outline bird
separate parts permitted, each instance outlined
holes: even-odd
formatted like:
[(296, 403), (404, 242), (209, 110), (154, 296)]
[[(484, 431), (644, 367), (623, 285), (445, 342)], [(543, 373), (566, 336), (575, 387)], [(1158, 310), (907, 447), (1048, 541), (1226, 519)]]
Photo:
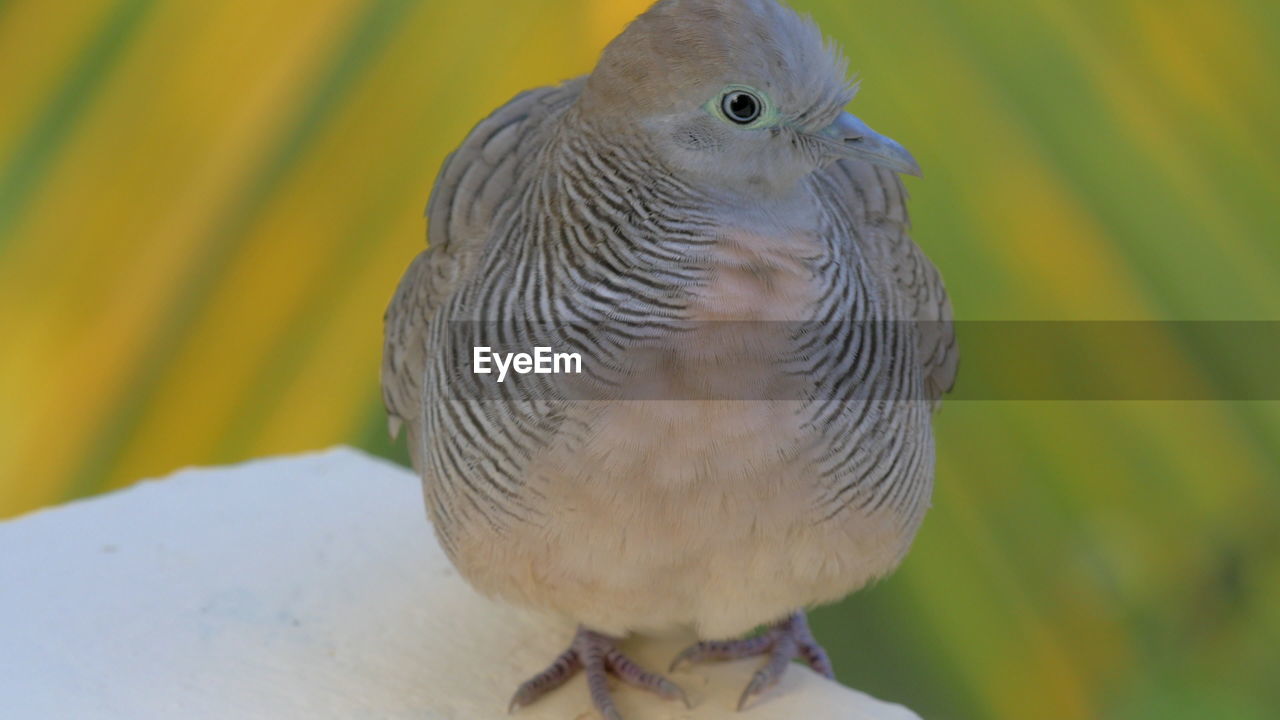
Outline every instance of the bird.
[[(956, 378), (958, 358), (951, 306), (939, 272), (911, 238), (902, 174), (921, 174), (910, 152), (845, 109), (857, 91), (842, 51), (809, 17), (776, 0), (658, 0), (606, 46), (590, 74), (520, 93), (477, 124), (444, 162), (427, 201), (427, 246), (407, 268), (385, 313), (382, 391), (393, 438), (403, 431), (436, 537), (460, 575), (481, 594), (572, 620), (578, 627), (566, 650), (516, 689), (509, 709), (527, 706), (582, 672), (593, 708), (606, 720), (620, 720), (609, 677), (675, 702), (686, 698), (678, 684), (630, 659), (618, 646), (627, 636), (691, 629), (697, 639), (668, 668), (729, 659), (762, 658), (740, 696), (739, 710), (776, 683), (795, 659), (833, 679), (831, 661), (808, 627), (807, 609), (837, 600), (894, 570), (905, 557), (930, 503), (936, 466), (932, 416)], [(543, 343), (581, 350), (588, 373), (498, 382), (472, 362), (478, 340), (513, 349)]]

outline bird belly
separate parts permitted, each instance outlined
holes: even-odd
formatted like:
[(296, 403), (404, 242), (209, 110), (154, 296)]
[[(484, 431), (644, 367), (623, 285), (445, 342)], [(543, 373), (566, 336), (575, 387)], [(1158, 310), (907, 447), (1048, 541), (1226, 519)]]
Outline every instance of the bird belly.
[(584, 419), (597, 431), (579, 442), (554, 445), (531, 467), (530, 480), (539, 497), (537, 519), (509, 527), (498, 536), (478, 525), (462, 534), (455, 562), (477, 589), (526, 606), (561, 613), (592, 628), (608, 633), (657, 632), (691, 626), (704, 638), (732, 637), (805, 606), (833, 601), (891, 570), (904, 554), (914, 532), (892, 513), (866, 514), (855, 509), (825, 521), (815, 506), (816, 487), (794, 401), (630, 401), (593, 405)]

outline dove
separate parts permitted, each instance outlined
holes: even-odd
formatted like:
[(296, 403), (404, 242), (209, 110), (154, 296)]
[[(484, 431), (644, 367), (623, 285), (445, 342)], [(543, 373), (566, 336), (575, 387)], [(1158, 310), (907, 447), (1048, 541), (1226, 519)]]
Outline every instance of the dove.
[[(510, 708), (526, 706), (582, 672), (594, 708), (607, 720), (620, 719), (609, 677), (675, 701), (686, 697), (677, 683), (631, 660), (618, 645), (629, 635), (692, 630), (698, 639), (671, 666), (760, 656), (761, 664), (742, 691), (739, 709), (776, 683), (794, 659), (831, 678), (832, 664), (806, 624), (806, 609), (837, 600), (896, 569), (912, 543), (930, 501), (934, 476), (933, 412), (956, 378), (957, 354), (949, 301), (938, 271), (911, 238), (901, 173), (919, 175), (919, 165), (903, 147), (845, 110), (855, 95), (844, 56), (811, 19), (774, 0), (659, 0), (606, 46), (590, 75), (520, 93), (477, 125), (444, 163), (427, 202), (428, 246), (409, 265), (386, 312), (382, 388), (393, 437), (403, 430), (436, 536), (460, 575), (485, 596), (570, 619), (579, 627), (566, 650), (515, 690)], [(483, 350), (554, 348), (582, 355), (583, 371), (544, 393), (525, 380), (539, 375), (481, 373), (467, 364)]]

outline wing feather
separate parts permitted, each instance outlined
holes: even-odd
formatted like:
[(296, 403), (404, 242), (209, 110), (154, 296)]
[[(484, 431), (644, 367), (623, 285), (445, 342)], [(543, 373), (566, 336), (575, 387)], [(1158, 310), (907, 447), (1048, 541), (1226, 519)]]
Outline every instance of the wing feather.
[(918, 355), (923, 367), (926, 395), (936, 404), (954, 385), (958, 367), (959, 353), (954, 330), (952, 308), (940, 273), (909, 235), (910, 223), (906, 207), (907, 193), (896, 173), (864, 162), (844, 160), (823, 170), (823, 191), (834, 194), (830, 199), (848, 215), (847, 220), (856, 228), (866, 251), (895, 280), (889, 287), (905, 305), (907, 319), (915, 321), (918, 334)]
[(525, 165), (533, 159), (541, 145), (538, 137), (579, 95), (583, 81), (579, 79), (555, 86), (523, 91), (476, 126), (458, 148), (446, 158), (432, 190), (426, 210), (429, 244), (413, 261), (402, 278), (384, 316), (384, 349), (381, 384), (393, 439), (405, 423), (410, 426), (409, 448), (417, 466), (419, 451), (413, 430), (421, 424), (423, 381), (429, 350), (427, 346), (428, 329), (440, 308), (475, 267), (475, 260), (491, 238), (506, 203), (518, 194)]

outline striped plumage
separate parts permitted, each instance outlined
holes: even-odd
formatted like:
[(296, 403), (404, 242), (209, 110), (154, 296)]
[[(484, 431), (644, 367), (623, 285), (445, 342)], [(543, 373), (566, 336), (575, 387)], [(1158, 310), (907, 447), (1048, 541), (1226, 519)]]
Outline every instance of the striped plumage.
[[(613, 634), (691, 625), (704, 637), (729, 637), (816, 603), (834, 600), (893, 568), (906, 551), (928, 504), (933, 474), (932, 408), (954, 379), (956, 359), (948, 302), (937, 272), (907, 235), (906, 195), (895, 172), (854, 158), (829, 158), (815, 134), (832, 123), (850, 97), (841, 66), (821, 44), (812, 48), (813, 27), (766, 0), (667, 0), (641, 19), (609, 49), (593, 77), (522, 93), (479, 124), (444, 165), (427, 208), (431, 246), (412, 262), (387, 312), (383, 389), (394, 432), (402, 422), (439, 539), (465, 577), (483, 592), (572, 617), (591, 629)], [(719, 136), (679, 122), (672, 133), (638, 130), (601, 105), (614, 103), (621, 78), (636, 77), (628, 44), (683, 12), (735, 14), (744, 6), (754, 14), (719, 26), (809, 46), (768, 58), (824, 74), (785, 98), (806, 101), (767, 142), (780, 155), (747, 172), (777, 170), (784, 178), (720, 184), (683, 164), (698, 153), (727, 153)], [(595, 390), (641, 385), (633, 398), (602, 400), (504, 396), (517, 388), (466, 371), (467, 323), (482, 323), (503, 346), (529, 349), (544, 322), (589, 329), (566, 339), (598, 368), (626, 367), (625, 373), (593, 378)], [(639, 106), (663, 107), (661, 88), (636, 87)]]

